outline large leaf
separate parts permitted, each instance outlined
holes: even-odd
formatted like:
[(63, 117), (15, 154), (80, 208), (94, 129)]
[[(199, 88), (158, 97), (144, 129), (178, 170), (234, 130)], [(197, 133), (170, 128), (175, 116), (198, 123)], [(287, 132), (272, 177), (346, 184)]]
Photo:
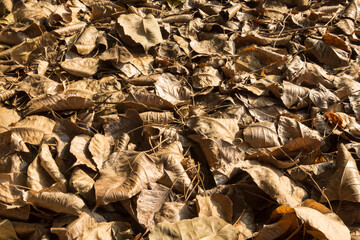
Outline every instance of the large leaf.
[(163, 173), (163, 165), (160, 163), (158, 158), (149, 156), (145, 153), (141, 153), (130, 159), (120, 155), (121, 154), (115, 152), (112, 159), (111, 155), (108, 161), (116, 172), (108, 171), (104, 170), (100, 172), (100, 178), (95, 183), (96, 201), (98, 205), (103, 205), (121, 200), (129, 199), (138, 193), (150, 182), (155, 182), (160, 179)]
[[(340, 144), (338, 148), (338, 154), (336, 160), (336, 169), (334, 173), (331, 177), (328, 182), (324, 193), (330, 201), (334, 200), (354, 202), (360, 202), (360, 175), (355, 161), (351, 154), (345, 147), (343, 144)], [(326, 198), (322, 198), (324, 202)]]
[[(215, 239), (238, 240), (239, 236), (238, 229), (231, 225), (227, 223), (223, 220), (217, 217), (199, 217), (188, 220), (183, 220), (179, 222), (175, 223), (171, 223), (165, 222), (157, 224), (150, 234), (149, 237), (150, 240), (170, 239), (185, 240)], [(198, 230), (201, 229), (201, 231)]]
[(122, 38), (126, 41), (131, 44), (141, 44), (146, 51), (151, 47), (152, 47), (159, 43), (163, 40), (161, 33), (160, 28), (157, 21), (153, 15), (149, 14), (144, 18), (142, 18), (135, 14), (121, 14), (117, 21), (118, 25), (117, 30)]

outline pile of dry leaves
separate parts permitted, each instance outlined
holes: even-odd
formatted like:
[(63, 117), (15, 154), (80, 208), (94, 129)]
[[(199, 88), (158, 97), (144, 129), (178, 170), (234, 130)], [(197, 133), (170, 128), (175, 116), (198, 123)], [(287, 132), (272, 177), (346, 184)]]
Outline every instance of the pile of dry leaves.
[(209, 239), (322, 239), (337, 240), (360, 239), (360, 177), (358, 168), (360, 164), (360, 62), (360, 0), (277, 0), (224, 0), (220, 1), (194, 0), (0, 0), (2, 18), (0, 24), (0, 239), (181, 239), (186, 240)]

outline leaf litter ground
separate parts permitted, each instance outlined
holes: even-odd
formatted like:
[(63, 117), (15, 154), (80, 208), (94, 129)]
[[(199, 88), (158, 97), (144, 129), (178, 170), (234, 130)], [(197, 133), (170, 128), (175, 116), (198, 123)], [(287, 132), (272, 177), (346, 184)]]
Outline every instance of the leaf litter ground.
[(0, 0), (0, 7), (0, 219), (0, 239), (258, 239), (360, 239), (360, 177), (358, 168), (360, 155), (360, 66), (359, 1), (330, 0), (326, 1), (288, 0), (269, 1), (253, 0), (236, 1), (172, 0), (162, 1), (146, 0), (96, 1), (90, 0)]

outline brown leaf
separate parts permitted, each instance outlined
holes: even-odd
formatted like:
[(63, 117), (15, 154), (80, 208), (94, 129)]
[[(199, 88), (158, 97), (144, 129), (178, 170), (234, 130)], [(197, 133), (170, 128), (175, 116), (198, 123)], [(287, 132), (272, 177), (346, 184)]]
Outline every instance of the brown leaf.
[(252, 124), (243, 131), (244, 139), (245, 142), (248, 143), (251, 147), (258, 148), (262, 148), (280, 146), (280, 144), (278, 138), (279, 138), (275, 128), (274, 124), (270, 122), (258, 122), (260, 123), (256, 123)]
[(82, 196), (89, 201), (93, 199), (94, 195), (93, 188), (95, 181), (86, 173), (78, 167), (76, 167), (73, 171), (71, 176), (69, 180), (69, 186)]
[(288, 142), (292, 139), (300, 137), (312, 138), (321, 141), (323, 139), (319, 132), (310, 128), (293, 118), (287, 117), (282, 115), (279, 119), (278, 126), (278, 131), (279, 137), (282, 143), (286, 144)]
[(28, 108), (25, 114), (30, 115), (36, 113), (54, 111), (75, 110), (87, 108), (92, 107), (95, 103), (91, 100), (91, 96), (85, 92), (79, 92), (69, 92), (64, 94), (60, 94), (42, 97), (31, 100), (28, 104)]
[[(328, 182), (324, 193), (330, 201), (334, 200), (354, 202), (360, 202), (360, 175), (355, 161), (351, 155), (351, 153), (347, 150), (343, 144), (340, 144), (338, 148), (338, 154), (336, 160), (336, 169), (334, 173), (331, 177)], [(326, 200), (323, 197), (322, 200)]]
[(142, 18), (135, 14), (121, 14), (117, 21), (117, 30), (121, 38), (127, 43), (132, 46), (136, 44), (140, 44), (144, 47), (145, 51), (163, 41), (161, 33), (160, 28), (157, 21), (153, 15), (149, 14), (144, 18)]
[(155, 84), (155, 88), (158, 95), (159, 96), (163, 99), (173, 104), (174, 105), (182, 105), (189, 102), (190, 98), (192, 94), (189, 88), (185, 86), (173, 75), (169, 73), (166, 73), (161, 75)]
[(95, 165), (92, 160), (91, 154), (88, 148), (90, 143), (91, 137), (87, 135), (77, 135), (79, 136), (75, 136), (71, 142), (70, 151), (76, 158), (77, 159), (73, 166), (84, 165), (93, 170), (96, 171), (97, 169)]
[(133, 234), (132, 236), (130, 225), (129, 223), (119, 222), (105, 222), (101, 223), (96, 223), (88, 227), (84, 232), (78, 239), (79, 240), (85, 240), (89, 239), (98, 240), (108, 240), (119, 239), (123, 240), (130, 239), (128, 240), (133, 239)]
[(203, 117), (192, 117), (188, 120), (187, 125), (200, 136), (205, 136), (209, 138), (215, 137), (231, 143), (235, 140), (235, 135), (239, 130), (236, 119), (217, 118)]
[(196, 201), (198, 212), (198, 216), (201, 217), (208, 217), (213, 216), (218, 217), (230, 223), (232, 222), (232, 213), (233, 211), (232, 206), (233, 204), (229, 197), (225, 195), (214, 193), (216, 194), (214, 194), (210, 196), (198, 196), (196, 197)]
[(96, 201), (98, 205), (103, 205), (121, 200), (129, 199), (141, 191), (148, 183), (157, 181), (163, 174), (163, 166), (159, 163), (159, 159), (148, 155), (145, 153), (140, 153), (131, 159), (121, 158), (117, 159), (118, 163), (113, 168), (117, 172), (103, 171), (100, 173), (100, 177), (95, 183)]
[(261, 164), (255, 161), (244, 161), (239, 164), (239, 166), (242, 170), (247, 172), (252, 178), (255, 183), (266, 193), (280, 204), (285, 204), (289, 206), (296, 206), (303, 201), (303, 199), (307, 197), (306, 191), (292, 180), (286, 176), (279, 170), (264, 164)]
[(90, 53), (96, 46), (96, 41), (98, 36), (98, 32), (96, 28), (92, 26), (89, 26), (84, 30), (74, 45), (76, 48), (78, 53), (82, 55), (85, 55)]
[(189, 137), (193, 140), (199, 143), (201, 148), (205, 155), (206, 159), (214, 178), (215, 182), (218, 186), (225, 183), (238, 172), (237, 167), (238, 162), (243, 161), (246, 155), (238, 149), (233, 145), (225, 141), (218, 138), (202, 138), (197, 135), (190, 135)]
[(316, 58), (321, 63), (333, 66), (342, 67), (340, 66), (345, 66), (349, 64), (350, 52), (349, 50), (345, 50), (341, 48), (338, 46), (331, 45), (327, 43), (322, 40), (318, 40), (310, 38), (305, 39), (305, 45)]
[(51, 210), (58, 213), (64, 213), (72, 215), (79, 216), (84, 208), (86, 208), (85, 204), (81, 198), (75, 195), (70, 193), (54, 192), (39, 192), (41, 193), (30, 194), (26, 202), (35, 206), (35, 207), (39, 207)]
[(192, 77), (192, 84), (194, 88), (203, 89), (201, 88), (214, 87), (219, 86), (222, 80), (222, 76), (220, 74), (218, 70), (210, 66), (204, 66), (206, 67), (198, 68), (196, 69)]
[(75, 58), (73, 59), (65, 60), (60, 64), (63, 69), (69, 73), (75, 76), (82, 77), (89, 77), (94, 75), (97, 73), (99, 65), (99, 59), (93, 58)]
[(29, 116), (16, 123), (14, 127), (13, 127), (8, 131), (15, 133), (22, 138), (24, 142), (37, 145), (40, 144), (45, 134), (51, 134), (55, 125), (54, 121), (46, 117), (42, 116), (38, 116), (34, 115), (35, 116)]
[[(165, 222), (157, 224), (150, 234), (149, 237), (150, 240), (158, 240), (166, 238), (181, 239), (186, 234), (185, 236), (192, 236), (188, 239), (197, 240), (209, 238), (214, 238), (234, 240), (238, 240), (239, 236), (238, 230), (232, 225), (227, 223), (223, 220), (217, 217), (199, 217), (189, 220), (183, 220), (179, 222), (175, 223), (171, 223)], [(201, 229), (201, 231), (197, 230)]]
[(5, 219), (0, 222), (0, 226), (1, 238), (5, 240), (6, 239), (13, 239), (17, 240), (19, 239), (17, 235), (11, 222), (10, 220)]
[(160, 160), (164, 165), (164, 174), (163, 178), (158, 181), (163, 184), (185, 194), (189, 189), (191, 185), (191, 180), (188, 176), (182, 164), (184, 160), (183, 151), (183, 147), (179, 141), (174, 141), (174, 142), (165, 147), (156, 153)]
[(107, 160), (107, 159), (110, 154), (110, 145), (107, 139), (104, 135), (100, 134), (95, 134), (93, 138), (90, 141), (88, 148), (92, 156), (93, 161), (95, 162), (97, 169), (101, 169), (103, 162)]

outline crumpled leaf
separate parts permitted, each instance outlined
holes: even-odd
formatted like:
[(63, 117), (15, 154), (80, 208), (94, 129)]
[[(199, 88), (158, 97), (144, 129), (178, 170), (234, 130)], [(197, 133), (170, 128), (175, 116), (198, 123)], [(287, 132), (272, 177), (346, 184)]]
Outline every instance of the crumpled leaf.
[(133, 235), (131, 233), (130, 223), (118, 222), (104, 222), (102, 223), (96, 223), (88, 227), (84, 232), (78, 239), (79, 240), (85, 240), (89, 239), (94, 240), (111, 240), (115, 239), (120, 240), (133, 239)]
[(121, 38), (126, 42), (131, 45), (140, 44), (144, 47), (145, 51), (147, 51), (152, 47), (163, 41), (161, 33), (160, 28), (157, 21), (153, 15), (151, 14), (146, 15), (145, 18), (141, 18), (141, 17), (135, 14), (121, 14), (117, 21), (118, 25), (117, 30)]
[(201, 217), (208, 217), (213, 216), (218, 217), (230, 223), (232, 222), (232, 217), (233, 211), (232, 206), (233, 204), (229, 197), (225, 195), (216, 193), (210, 196), (198, 196), (197, 195), (196, 200), (198, 211), (198, 216)]
[(55, 121), (43, 116), (39, 116), (35, 115), (33, 116), (29, 116), (16, 123), (14, 127), (13, 127), (8, 131), (15, 133), (22, 138), (24, 142), (37, 145), (40, 144), (45, 134), (51, 134), (55, 125)]
[[(308, 37), (305, 41), (305, 45), (310, 51), (317, 59), (320, 63), (327, 64), (333, 66), (337, 66), (339, 67), (348, 65), (351, 52), (351, 50), (347, 47), (343, 47), (347, 45), (345, 43), (340, 45), (333, 44), (332, 45), (333, 41), (323, 41), (326, 39), (320, 40), (313, 39)], [(344, 41), (338, 38), (336, 40), (342, 42), (340, 41), (345, 42)], [(328, 36), (329, 35), (325, 35), (324, 37)], [(331, 38), (336, 38), (334, 37), (328, 37)]]
[[(334, 200), (354, 202), (360, 202), (360, 175), (355, 161), (350, 152), (347, 150), (343, 144), (340, 144), (338, 148), (338, 154), (336, 160), (336, 168), (334, 173), (329, 179), (324, 193), (330, 201)], [(323, 202), (326, 199), (322, 198)]]
[(74, 137), (71, 142), (70, 151), (76, 158), (77, 160), (73, 165), (73, 166), (84, 165), (89, 168), (95, 171), (96, 171), (96, 167), (92, 160), (91, 153), (88, 148), (91, 141), (91, 137), (87, 135), (83, 134), (84, 135), (79, 135)]
[(197, 135), (190, 135), (189, 137), (195, 141), (199, 143), (209, 165), (211, 171), (213, 175), (215, 182), (218, 186), (225, 183), (238, 172), (236, 168), (239, 161), (243, 161), (245, 157), (245, 154), (228, 142), (218, 138), (203, 138)]
[(198, 68), (196, 69), (192, 77), (193, 87), (200, 89), (210, 87), (214, 87), (219, 86), (222, 80), (222, 76), (220, 74), (218, 70), (210, 66), (204, 66), (206, 67)]
[(27, 115), (43, 112), (56, 111), (71, 110), (75, 110), (87, 108), (91, 107), (95, 104), (91, 99), (92, 96), (89, 93), (77, 91), (75, 92), (70, 92), (62, 94), (47, 96), (42, 97), (31, 100), (28, 104), (28, 108), (26, 112)]
[(173, 188), (178, 191), (184, 193), (190, 188), (191, 184), (191, 180), (188, 176), (182, 164), (184, 160), (183, 151), (183, 147), (179, 141), (174, 141), (174, 142), (165, 147), (156, 153), (156, 154), (164, 165), (164, 175), (162, 182), (163, 184)]
[(99, 65), (99, 59), (95, 58), (76, 58), (72, 59), (69, 59), (64, 61), (60, 64), (63, 69), (69, 73), (75, 76), (82, 77), (89, 77), (94, 75), (97, 73)]
[(51, 210), (58, 213), (64, 213), (72, 215), (79, 216), (84, 208), (86, 208), (86, 206), (82, 199), (74, 194), (69, 193), (57, 192), (42, 192), (38, 193), (30, 194), (26, 202), (35, 206), (35, 207), (39, 207)]
[(209, 137), (216, 137), (228, 142), (231, 143), (235, 140), (235, 135), (239, 130), (236, 119), (230, 118), (226, 118), (220, 119), (222, 118), (199, 117), (192, 117), (188, 120), (187, 125), (199, 135)]
[(280, 146), (280, 143), (278, 139), (279, 138), (275, 128), (274, 124), (270, 122), (258, 122), (260, 123), (255, 123), (248, 126), (243, 132), (244, 137), (244, 141), (250, 145), (251, 147), (258, 148), (262, 148)]
[[(141, 191), (148, 183), (157, 181), (163, 174), (163, 165), (160, 163), (158, 158), (150, 156), (145, 153), (140, 153), (130, 159), (126, 158), (120, 158), (119, 153), (115, 152), (115, 156), (116, 166), (113, 165), (115, 172), (105, 170), (100, 172), (100, 178), (95, 183), (96, 201), (98, 205), (103, 205), (121, 200), (129, 199)], [(107, 160), (111, 162), (111, 159)]]
[(17, 235), (11, 222), (11, 221), (5, 219), (0, 222), (0, 230), (1, 234), (0, 239), (4, 240), (9, 239), (15, 239), (15, 240), (19, 239)]
[(74, 45), (76, 48), (78, 53), (82, 55), (85, 55), (90, 53), (96, 46), (96, 42), (98, 35), (98, 31), (95, 27), (91, 26), (89, 26), (83, 31), (81, 35), (78, 39)]
[(266, 193), (280, 204), (285, 204), (289, 206), (296, 206), (300, 203), (307, 197), (307, 193), (302, 187), (297, 184), (292, 180), (285, 175), (279, 170), (264, 164), (261, 164), (255, 161), (251, 161), (247, 160), (240, 163), (239, 166), (242, 170), (247, 172), (252, 178), (255, 183)]
[(81, 169), (77, 167), (76, 167), (72, 173), (71, 178), (70, 176), (69, 184), (70, 188), (74, 189), (74, 190), (85, 198), (85, 199), (90, 200), (93, 198), (93, 188), (95, 181), (85, 172)]
[(174, 105), (181, 105), (189, 102), (190, 98), (192, 94), (188, 87), (184, 86), (175, 76), (169, 73), (165, 73), (167, 74), (162, 74), (156, 82), (155, 85), (157, 95), (166, 100)]
[(107, 159), (110, 154), (110, 145), (107, 139), (104, 135), (100, 134), (95, 134), (93, 138), (90, 141), (88, 148), (92, 156), (92, 158), (96, 165), (98, 169), (101, 169), (103, 162), (107, 160)]
[[(179, 239), (187, 239), (186, 235), (190, 239), (196, 240), (209, 238), (220, 239), (237, 240), (239, 236), (238, 230), (232, 225), (227, 223), (223, 220), (217, 217), (202, 217), (194, 218), (190, 220), (183, 220), (179, 222), (175, 223), (171, 223), (165, 222), (157, 224), (150, 234), (149, 237), (150, 240), (158, 240), (166, 238)], [(201, 229), (201, 231), (198, 230)]]

